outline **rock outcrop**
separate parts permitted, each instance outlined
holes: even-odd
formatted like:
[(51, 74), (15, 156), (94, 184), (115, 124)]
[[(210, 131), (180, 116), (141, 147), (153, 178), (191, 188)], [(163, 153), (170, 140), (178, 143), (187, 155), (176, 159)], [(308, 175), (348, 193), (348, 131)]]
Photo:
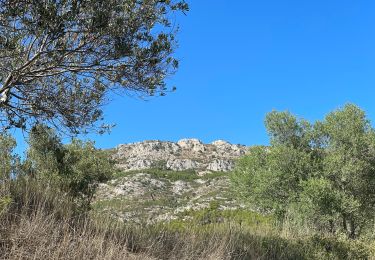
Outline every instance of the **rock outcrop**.
[(114, 157), (117, 162), (118, 167), (126, 171), (139, 170), (153, 168), (159, 168), (177, 171), (194, 170), (198, 172), (209, 171), (224, 172), (232, 170), (234, 166), (234, 160), (246, 153), (248, 147), (241, 145), (234, 145), (222, 140), (215, 141), (210, 144), (205, 144), (197, 139), (182, 139), (176, 143), (172, 142), (158, 141), (147, 141), (135, 143), (119, 145), (116, 149)]
[(141, 225), (170, 221), (177, 219), (185, 221), (191, 218), (189, 212), (210, 208), (214, 204), (219, 210), (236, 209), (244, 208), (244, 206), (234, 199), (229, 191), (229, 174), (224, 173), (232, 170), (236, 159), (246, 153), (247, 147), (240, 145), (234, 145), (222, 140), (216, 141), (206, 145), (197, 139), (183, 139), (177, 142), (149, 141), (120, 145), (114, 150), (113, 156), (119, 168), (123, 170), (114, 179), (99, 185), (94, 198), (94, 208), (113, 217), (125, 222), (137, 223)]
[(135, 172), (128, 172), (106, 183), (100, 184), (96, 192), (96, 195), (93, 203), (94, 209), (128, 223), (137, 223), (141, 225), (163, 222), (168, 222), (176, 219), (185, 220), (190, 219), (189, 212), (199, 210), (208, 209), (213, 202), (217, 205), (219, 210), (236, 209), (244, 208), (244, 206), (233, 198), (230, 194), (229, 189), (229, 179), (228, 175), (216, 172), (207, 173), (204, 179), (197, 175), (193, 175), (193, 178), (184, 178), (182, 173), (179, 180), (171, 176), (157, 176), (151, 170), (149, 173)]

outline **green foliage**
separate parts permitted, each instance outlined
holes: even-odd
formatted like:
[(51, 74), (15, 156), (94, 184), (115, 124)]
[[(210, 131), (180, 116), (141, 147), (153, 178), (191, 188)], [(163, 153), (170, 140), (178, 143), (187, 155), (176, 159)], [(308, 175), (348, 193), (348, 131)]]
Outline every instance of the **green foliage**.
[(173, 220), (172, 223), (187, 222), (189, 223), (185, 225), (211, 225), (223, 223), (238, 225), (253, 230), (253, 231), (261, 229), (263, 233), (264, 232), (272, 230), (274, 228), (275, 220), (273, 216), (269, 215), (265, 215), (250, 211), (246, 209), (226, 210), (219, 209), (220, 203), (217, 201), (211, 201), (209, 207), (204, 209), (198, 210), (190, 210), (181, 212), (179, 217), (183, 219), (189, 219), (184, 221), (178, 220)]
[(12, 176), (16, 174), (19, 158), (14, 154), (14, 150), (16, 146), (16, 142), (15, 139), (5, 132), (0, 134), (0, 183), (10, 180)]
[(13, 201), (13, 197), (11, 195), (10, 187), (13, 179), (17, 177), (20, 173), (21, 167), (20, 169), (20, 164), (18, 156), (14, 152), (15, 146), (16, 148), (16, 143), (15, 139), (11, 137), (8, 133), (4, 132), (0, 134), (0, 216), (5, 213)]
[(114, 171), (114, 165), (107, 152), (98, 150), (94, 146), (94, 142), (85, 142), (75, 139), (69, 144), (65, 146), (66, 152), (64, 158), (64, 163), (68, 168), (63, 177), (63, 182), (66, 183), (70, 194), (71, 194), (75, 197), (83, 196), (84, 197), (90, 198), (94, 195), (95, 189), (100, 182), (104, 182), (109, 179)]
[[(78, 200), (88, 202), (98, 182), (107, 180), (112, 172), (112, 164), (106, 152), (96, 150), (93, 143), (74, 140), (65, 146), (51, 129), (37, 125), (30, 134), (30, 148), (22, 169), (18, 167), (18, 160), (13, 151), (15, 143), (9, 135), (2, 135), (0, 152), (8, 160), (1, 161), (6, 176), (0, 184), (8, 183), (4, 193), (4, 185), (0, 185), (0, 254), (12, 259), (21, 256), (46, 259), (59, 256), (66, 258), (66, 252), (70, 252), (69, 259), (90, 255), (102, 259), (101, 252), (109, 251), (110, 257), (121, 259), (130, 255), (142, 258), (173, 259), (180, 258), (201, 259), (372, 259), (374, 254), (370, 241), (348, 239), (341, 235), (319, 234), (311, 236), (290, 237), (280, 234), (272, 214), (261, 214), (243, 209), (223, 210), (219, 201), (212, 201), (207, 209), (180, 212), (183, 219), (147, 226), (132, 226), (101, 215), (83, 214)], [(233, 178), (244, 199), (254, 194), (248, 188), (257, 189), (254, 178), (262, 184), (255, 193), (263, 204), (258, 204), (254, 197), (252, 202), (260, 207), (273, 211), (278, 208), (286, 207), (285, 216), (295, 208), (301, 218), (305, 218), (322, 230), (336, 229), (346, 216), (350, 236), (350, 220), (355, 219), (355, 235), (360, 234), (366, 223), (359, 221), (372, 212), (369, 205), (363, 205), (365, 195), (356, 193), (360, 188), (371, 193), (371, 174), (355, 164), (361, 160), (371, 165), (372, 133), (371, 128), (357, 135), (358, 140), (353, 141), (356, 145), (363, 141), (355, 150), (341, 154), (335, 150), (350, 141), (353, 133), (344, 137), (334, 138), (315, 132), (311, 134), (311, 147), (279, 143), (269, 148), (261, 147), (252, 147), (250, 155), (240, 160)], [(192, 172), (185, 172), (177, 177), (188, 181), (197, 178), (220, 178), (224, 173), (213, 173), (201, 177)], [(97, 207), (123, 207), (127, 208), (128, 200), (101, 201)], [(140, 205), (171, 205), (169, 199), (159, 198)], [(266, 178), (274, 178), (280, 182), (279, 189), (288, 189), (284, 193), (275, 187), (268, 187)], [(173, 171), (155, 171), (157, 177), (175, 179)], [(353, 177), (360, 176), (351, 182), (344, 182), (342, 178), (347, 178), (347, 168), (352, 172)], [(344, 155), (357, 160), (347, 162), (333, 159)], [(326, 127), (323, 122), (319, 124), (319, 133), (327, 133)], [(272, 202), (269, 192), (273, 192), (278, 197)], [(32, 174), (17, 174), (21, 169)], [(338, 164), (334, 172), (331, 160)], [(266, 172), (266, 177), (258, 176), (259, 172)], [(93, 253), (87, 247), (100, 249)], [(269, 186), (278, 184), (269, 179)], [(372, 193), (366, 197), (371, 204)], [(125, 251), (123, 255), (115, 255), (121, 250)], [(366, 183), (360, 182), (361, 177), (365, 179)], [(369, 157), (363, 158), (363, 153)]]
[(362, 241), (356, 240), (350, 240), (343, 238), (339, 238), (331, 236), (318, 236), (316, 235), (309, 239), (309, 242), (314, 249), (315, 247), (315, 256), (324, 259), (372, 259), (373, 253), (369, 245)]
[(27, 151), (27, 160), (25, 164), (30, 167), (31, 174), (37, 174), (37, 177), (47, 177), (52, 180), (52, 176), (57, 178), (60, 173), (65, 171), (64, 158), (66, 152), (62, 143), (60, 139), (52, 129), (47, 127), (43, 125), (38, 124), (33, 127), (30, 133), (29, 138), (29, 147)]
[(176, 46), (176, 29), (172, 14), (188, 12), (188, 6), (184, 1), (172, 0), (161, 1), (137, 0), (76, 0), (66, 1), (13, 0), (11, 1), (0, 1), (0, 50), (2, 61), (0, 68), (0, 124), (5, 128), (15, 127), (28, 128), (38, 122), (66, 129), (72, 133), (84, 132), (102, 117), (102, 107), (107, 93), (114, 90), (132, 91), (147, 96), (158, 94), (163, 95), (169, 90), (166, 86), (165, 78), (174, 73), (178, 66), (178, 61), (172, 56)]
[(347, 105), (343, 108), (331, 113), (322, 121), (312, 125), (303, 120), (299, 120), (287, 112), (271, 112), (266, 118), (266, 126), (271, 139), (271, 147), (255, 147), (251, 148), (248, 155), (238, 161), (236, 170), (232, 178), (233, 186), (245, 200), (261, 211), (274, 212), (282, 221), (288, 212), (297, 212), (293, 217), (312, 224), (317, 230), (333, 232), (343, 231), (353, 238), (361, 233), (363, 227), (371, 221), (374, 213), (375, 197), (375, 132), (366, 117), (364, 112), (354, 105)]
[(63, 145), (60, 139), (52, 129), (41, 125), (35, 126), (30, 134), (29, 144), (30, 146), (27, 155), (27, 159), (25, 164), (29, 166), (33, 176), (38, 179), (66, 193), (82, 202), (86, 207), (90, 202), (98, 183), (109, 179), (114, 171), (114, 165), (107, 152), (95, 149), (93, 142), (85, 142), (74, 139), (69, 145)]
[[(272, 259), (370, 259), (374, 256), (369, 244), (363, 241), (326, 236), (300, 237), (284, 237), (277, 233), (277, 229), (273, 229), (269, 227), (272, 217), (267, 217), (244, 210), (218, 212), (212, 209), (206, 209), (233, 222), (213, 222), (207, 224), (190, 221), (179, 221), (165, 222), (160, 224), (144, 226), (124, 224), (116, 219), (100, 215), (94, 216), (90, 214), (78, 216), (74, 215), (74, 205), (69, 196), (45, 187), (40, 181), (28, 178), (17, 178), (13, 183), (11, 191), (14, 199), (9, 210), (0, 215), (0, 220), (2, 224), (0, 228), (0, 253), (7, 259), (14, 259), (21, 255), (38, 259), (49, 259), (54, 257), (58, 259), (70, 259), (83, 258), (88, 255), (98, 259), (105, 259), (109, 258), (124, 259), (130, 256), (142, 259), (152, 258), (159, 259)], [(121, 249), (125, 249), (123, 254), (118, 253)], [(104, 256), (101, 252), (110, 251)], [(100, 248), (93, 252), (92, 248)], [(192, 210), (191, 215), (195, 214)]]
[(13, 201), (11, 197), (8, 195), (9, 196), (4, 196), (0, 197), (0, 217), (3, 214), (12, 202)]
[(265, 123), (268, 133), (271, 139), (271, 143), (275, 145), (284, 145), (290, 147), (297, 148), (308, 147), (308, 136), (311, 125), (306, 121), (302, 119), (298, 119), (289, 112), (281, 112), (273, 111), (266, 115)]
[(337, 215), (337, 210), (341, 203), (340, 199), (335, 189), (334, 190), (330, 181), (324, 178), (312, 178), (302, 183), (302, 190), (300, 194), (299, 193), (300, 198), (298, 204), (300, 212), (305, 219), (310, 219), (316, 226), (320, 226), (320, 228), (324, 228), (320, 225), (328, 224), (332, 226), (325, 227), (326, 231), (327, 230), (333, 231), (333, 223)]
[(282, 219), (286, 211), (287, 206), (299, 200), (297, 194), (301, 191), (301, 187), (300, 183), (308, 178), (309, 173), (313, 172), (313, 162), (310, 154), (298, 149), (283, 145), (276, 145), (271, 148), (257, 147), (250, 148), (249, 155), (239, 159), (236, 170), (231, 176), (233, 186), (243, 198), (262, 212), (267, 212), (274, 211)]
[(340, 201), (337, 211), (341, 214), (343, 222), (343, 228), (349, 231), (352, 238), (357, 234), (368, 219), (372, 218), (374, 212), (375, 196), (375, 133), (369, 122), (366, 118), (365, 113), (353, 105), (347, 105), (344, 109), (333, 112), (327, 116), (325, 121), (319, 123), (319, 132), (321, 139), (326, 140), (324, 148), (325, 154), (323, 162), (324, 169), (322, 175), (331, 182), (332, 188), (337, 194)]

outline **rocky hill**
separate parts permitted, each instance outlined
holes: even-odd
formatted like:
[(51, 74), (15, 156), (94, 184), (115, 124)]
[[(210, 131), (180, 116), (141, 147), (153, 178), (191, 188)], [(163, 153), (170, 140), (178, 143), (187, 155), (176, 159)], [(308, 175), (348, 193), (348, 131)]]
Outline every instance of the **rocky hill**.
[(177, 219), (187, 219), (196, 212), (209, 208), (214, 204), (218, 210), (231, 210), (243, 207), (234, 200), (229, 192), (229, 175), (235, 164), (235, 160), (246, 153), (247, 147), (240, 145), (234, 145), (222, 140), (215, 141), (210, 144), (205, 144), (196, 139), (184, 139), (177, 142), (147, 141), (136, 143), (119, 145), (114, 151), (113, 156), (116, 161), (119, 171), (115, 178), (107, 183), (100, 185), (95, 200), (94, 209), (107, 213), (126, 222), (147, 223), (153, 223), (161, 221), (169, 221)]
[(199, 139), (182, 139), (176, 143), (172, 142), (154, 141), (148, 141), (136, 143), (119, 145), (116, 149), (115, 158), (120, 168), (126, 171), (147, 169), (157, 167), (175, 171), (191, 170), (202, 171), (229, 171), (233, 169), (235, 159), (245, 154), (247, 148), (242, 145), (234, 145), (222, 140), (215, 141), (210, 144), (203, 144)]

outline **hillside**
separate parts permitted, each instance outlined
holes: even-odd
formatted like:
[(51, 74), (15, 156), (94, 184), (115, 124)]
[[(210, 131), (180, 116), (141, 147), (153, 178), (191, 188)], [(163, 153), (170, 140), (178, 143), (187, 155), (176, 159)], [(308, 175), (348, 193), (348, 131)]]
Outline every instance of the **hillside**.
[(222, 140), (215, 141), (210, 144), (203, 144), (199, 139), (182, 139), (176, 143), (172, 142), (154, 141), (147, 141), (136, 143), (119, 145), (116, 149), (114, 157), (116, 159), (119, 168), (126, 171), (133, 170), (140, 170), (158, 167), (162, 167), (169, 170), (179, 171), (186, 170), (194, 170), (198, 172), (203, 171), (229, 171), (233, 168), (234, 160), (245, 153), (247, 149), (244, 145), (235, 145)]
[[(163, 259), (231, 259), (374, 259), (373, 244), (370, 234), (360, 239), (348, 239), (343, 234), (321, 233), (311, 228), (301, 226), (294, 219), (289, 219), (282, 223), (272, 214), (262, 214), (254, 211), (236, 201), (232, 184), (238, 171), (231, 172), (237, 158), (246, 153), (247, 147), (239, 145), (232, 145), (224, 141), (217, 141), (211, 144), (204, 144), (194, 139), (173, 142), (148, 141), (134, 144), (121, 145), (110, 151), (117, 164), (117, 171), (110, 167), (112, 179), (100, 185), (91, 204), (86, 207), (78, 197), (73, 197), (57, 186), (48, 185), (53, 179), (37, 179), (22, 175), (0, 187), (2, 193), (7, 195), (0, 200), (0, 251), (1, 259)], [(111, 163), (108, 159), (108, 151), (95, 150), (90, 146), (73, 147), (75, 152), (81, 151), (80, 155), (83, 159), (72, 165), (68, 164), (88, 173), (106, 169), (105, 162)], [(221, 167), (219, 172), (211, 168), (215, 163)], [(248, 149), (250, 156), (254, 156), (253, 149)], [(243, 166), (242, 161), (236, 166), (239, 170)], [(51, 162), (42, 157), (42, 162), (47, 161), (47, 167)]]
[(229, 172), (234, 168), (235, 160), (246, 153), (248, 147), (241, 145), (236, 145), (220, 140), (207, 144), (203, 143), (197, 139), (184, 139), (177, 142), (149, 141), (120, 145), (114, 149), (114, 158), (119, 171), (113, 179), (107, 183), (100, 185), (95, 198), (94, 208), (101, 212), (106, 212), (126, 222), (152, 223), (177, 219), (188, 219), (195, 212), (212, 207), (222, 210), (231, 210), (243, 207), (233, 199), (229, 191)]

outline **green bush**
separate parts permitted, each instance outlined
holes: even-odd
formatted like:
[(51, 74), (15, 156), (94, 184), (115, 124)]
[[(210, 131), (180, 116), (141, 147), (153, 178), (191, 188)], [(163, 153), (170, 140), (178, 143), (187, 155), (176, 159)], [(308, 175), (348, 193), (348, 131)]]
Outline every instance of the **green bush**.
[(48, 187), (52, 187), (52, 189), (58, 189), (76, 199), (79, 204), (83, 207), (88, 207), (93, 196), (98, 183), (103, 182), (109, 179), (115, 171), (114, 165), (108, 152), (97, 150), (94, 146), (94, 142), (86, 142), (74, 139), (71, 143), (66, 145), (62, 144), (61, 140), (49, 127), (38, 125), (32, 129), (29, 139), (29, 147), (25, 164), (32, 177), (44, 183)]
[(18, 156), (14, 153), (14, 149), (16, 148), (16, 140), (11, 136), (7, 133), (5, 132), (0, 134), (0, 184), (5, 184), (3, 183), (9, 180), (16, 175), (17, 175), (19, 168), (19, 160)]
[(316, 231), (335, 233), (344, 231), (350, 238), (358, 237), (373, 220), (375, 199), (375, 130), (371, 125), (364, 112), (354, 105), (346, 105), (345, 107), (327, 115), (323, 121), (311, 124), (302, 119), (298, 119), (288, 112), (272, 112), (266, 116), (266, 125), (270, 138), (271, 145), (267, 147), (254, 147), (250, 149), (248, 155), (238, 161), (237, 166), (232, 177), (233, 187), (240, 197), (257, 209), (263, 212), (272, 212), (282, 221), (287, 217), (300, 218), (302, 222), (314, 227)]

